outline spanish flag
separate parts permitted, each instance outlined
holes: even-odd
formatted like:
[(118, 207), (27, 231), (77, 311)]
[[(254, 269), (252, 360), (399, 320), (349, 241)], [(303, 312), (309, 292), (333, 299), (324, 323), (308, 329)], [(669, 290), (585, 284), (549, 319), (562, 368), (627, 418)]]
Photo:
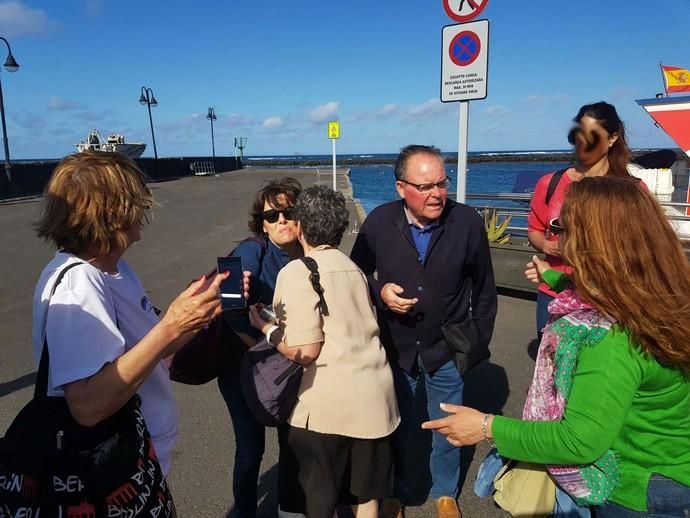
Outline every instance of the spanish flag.
[(661, 67), (665, 82), (666, 92), (671, 93), (690, 92), (690, 70), (673, 66), (661, 65)]

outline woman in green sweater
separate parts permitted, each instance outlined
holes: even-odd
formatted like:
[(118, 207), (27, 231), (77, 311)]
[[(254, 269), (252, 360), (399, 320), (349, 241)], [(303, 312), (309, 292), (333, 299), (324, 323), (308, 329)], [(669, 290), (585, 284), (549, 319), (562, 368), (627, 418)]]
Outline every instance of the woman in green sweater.
[(573, 268), (572, 280), (578, 297), (612, 323), (609, 329), (594, 336), (587, 327), (570, 322), (576, 340), (581, 340), (567, 400), (561, 420), (526, 421), (485, 414), (471, 408), (443, 405), (450, 416), (423, 424), (424, 428), (441, 431), (456, 446), (476, 444), (482, 440), (494, 441), (503, 457), (551, 465), (579, 465), (585, 473), (587, 467), (604, 460), (613, 487), (604, 504), (596, 508), (596, 517), (690, 517), (690, 267), (678, 239), (657, 201), (634, 180), (601, 177), (586, 179), (570, 187), (560, 214), (560, 243), (564, 258)]

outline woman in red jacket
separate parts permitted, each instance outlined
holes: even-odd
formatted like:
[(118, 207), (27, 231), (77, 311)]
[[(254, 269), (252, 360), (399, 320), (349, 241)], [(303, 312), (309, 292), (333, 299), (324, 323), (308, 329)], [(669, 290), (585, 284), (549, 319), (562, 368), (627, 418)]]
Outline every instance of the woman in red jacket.
[[(528, 219), (528, 238), (533, 247), (546, 255), (546, 260), (552, 268), (561, 271), (565, 270), (562, 260), (557, 237), (549, 232), (549, 221), (558, 217), (568, 185), (585, 177), (608, 175), (622, 177), (630, 176), (626, 168), (631, 156), (625, 135), (625, 127), (614, 106), (605, 102), (598, 102), (582, 106), (573, 120), (576, 124), (568, 135), (568, 141), (574, 146), (575, 156), (575, 163), (566, 169), (548, 174), (540, 178), (536, 185), (532, 199)], [(539, 339), (548, 319), (548, 303), (555, 297), (555, 293), (544, 283), (540, 283), (537, 303), (537, 328)]]

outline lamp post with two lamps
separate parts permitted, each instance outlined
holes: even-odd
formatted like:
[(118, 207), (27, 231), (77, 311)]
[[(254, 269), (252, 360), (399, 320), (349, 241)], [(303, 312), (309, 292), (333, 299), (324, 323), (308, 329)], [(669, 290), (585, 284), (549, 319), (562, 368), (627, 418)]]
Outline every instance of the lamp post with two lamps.
[(151, 131), (154, 151), (154, 158), (157, 159), (157, 151), (155, 139), (154, 129), (152, 121), (151, 106), (157, 106), (157, 101), (153, 93), (152, 89), (142, 86), (139, 101), (140, 105), (147, 105)]
[[(1, 82), (0, 80), (0, 116), (2, 124), (5, 159), (5, 173), (7, 177), (7, 180), (11, 182), (11, 166), (9, 154), (9, 147), (7, 133), (3, 98)], [(8, 49), (8, 55), (4, 65), (5, 69), (10, 72), (15, 72), (19, 69), (19, 65), (12, 54), (9, 43), (5, 38), (0, 36), (0, 40), (4, 41)]]
[(211, 128), (212, 146), (212, 151), (213, 161), (215, 164), (215, 144), (214, 137), (213, 122), (217, 120), (217, 119), (214, 108), (209, 106), (207, 116), (206, 118), (210, 121)]

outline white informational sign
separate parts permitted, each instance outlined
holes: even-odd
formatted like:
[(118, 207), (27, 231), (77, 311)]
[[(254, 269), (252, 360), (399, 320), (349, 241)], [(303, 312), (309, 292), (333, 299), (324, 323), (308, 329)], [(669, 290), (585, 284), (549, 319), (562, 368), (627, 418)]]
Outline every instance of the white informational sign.
[(442, 28), (441, 102), (447, 102), (477, 100), (487, 98), (488, 69), (489, 33), (489, 20), (479, 20), (472, 22), (452, 25)]

